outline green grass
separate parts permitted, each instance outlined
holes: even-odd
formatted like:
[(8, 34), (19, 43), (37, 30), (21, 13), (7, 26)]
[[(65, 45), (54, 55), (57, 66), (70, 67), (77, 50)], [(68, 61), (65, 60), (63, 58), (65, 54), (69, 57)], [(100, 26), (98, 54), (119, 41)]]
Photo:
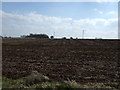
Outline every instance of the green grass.
[[(24, 77), (20, 79), (14, 80), (9, 78), (3, 77), (2, 78), (3, 82), (2, 80), (2, 86), (3, 90), (6, 90), (6, 88), (10, 88), (14, 89), (12, 88), (18, 88), (16, 89), (18, 90), (18, 89), (23, 90), (27, 88), (30, 88), (28, 89), (32, 88), (32, 90), (34, 89), (35, 90), (43, 89), (45, 88), (49, 88), (53, 90), (56, 88), (57, 89), (68, 90), (72, 88), (108, 88), (114, 90), (118, 90), (113, 87), (110, 86), (112, 85), (106, 85), (102, 83), (92, 83), (80, 84), (73, 80), (63, 81), (65, 82), (59, 82), (48, 78), (48, 77), (41, 74), (36, 71), (33, 71), (32, 74), (26, 77)], [(115, 85), (114, 83), (113, 85)]]
[(9, 78), (3, 77), (2, 78), (2, 88), (5, 88), (3, 89), (8, 88), (19, 88), (17, 89), (32, 88), (36, 89), (43, 88), (70, 88), (72, 87), (68, 84), (64, 82), (59, 82), (48, 78), (48, 77), (41, 74), (35, 71), (33, 72), (32, 73), (32, 74), (26, 77), (24, 77), (20, 79), (14, 80)]
[(16, 80), (10, 79), (3, 77), (2, 89), (3, 88), (16, 88), (20, 89), (29, 88), (33, 88), (37, 89), (42, 88), (71, 88), (70, 85), (63, 82), (51, 81), (43, 81), (43, 82), (36, 79), (33, 79), (29, 81), (28, 79), (18, 79)]

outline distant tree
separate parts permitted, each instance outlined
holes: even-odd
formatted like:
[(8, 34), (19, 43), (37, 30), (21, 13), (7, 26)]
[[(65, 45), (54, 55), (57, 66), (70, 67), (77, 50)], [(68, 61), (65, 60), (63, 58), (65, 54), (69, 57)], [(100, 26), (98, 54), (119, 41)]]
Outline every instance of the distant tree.
[(73, 39), (71, 36), (70, 39)]
[(55, 37), (53, 36), (49, 37), (52, 39)]
[(49, 38), (49, 36), (45, 34), (31, 34), (24, 37), (31, 38)]
[(3, 38), (7, 38), (6, 34), (4, 37), (3, 35)]
[(101, 39), (103, 38), (99, 38), (95, 37), (95, 39)]
[(30, 33), (30, 37), (31, 36), (34, 34)]
[(19, 37), (24, 38), (27, 37), (25, 36), (27, 35), (23, 35)]
[(64, 39), (66, 39), (66, 37), (61, 38)]

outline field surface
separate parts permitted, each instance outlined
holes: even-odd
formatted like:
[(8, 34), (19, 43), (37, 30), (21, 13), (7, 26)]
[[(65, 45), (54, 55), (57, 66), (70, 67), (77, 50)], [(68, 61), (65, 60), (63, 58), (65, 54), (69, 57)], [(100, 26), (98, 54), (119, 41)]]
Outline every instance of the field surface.
[(92, 40), (86, 39), (82, 40), (76, 39), (30, 39), (10, 38), (4, 38), (2, 41), (2, 75), (8, 78), (17, 79), (30, 75), (32, 71), (37, 71), (42, 74), (49, 77), (50, 78), (58, 81), (71, 80), (75, 80), (76, 82), (83, 83), (93, 82), (102, 83), (110, 82), (112, 83), (116, 83), (120, 82), (119, 76), (120, 70), (118, 63), (119, 63), (118, 55), (120, 50), (120, 48), (118, 48), (118, 40)]

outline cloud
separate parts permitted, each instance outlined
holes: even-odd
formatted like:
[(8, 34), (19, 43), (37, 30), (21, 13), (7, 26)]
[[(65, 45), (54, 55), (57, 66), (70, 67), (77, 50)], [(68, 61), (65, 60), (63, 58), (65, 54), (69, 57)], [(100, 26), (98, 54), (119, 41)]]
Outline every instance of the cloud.
[(105, 11), (107, 12), (104, 11), (103, 13), (103, 11), (96, 8), (94, 8), (93, 11), (97, 14), (98, 14), (110, 17), (116, 17), (118, 15), (118, 11), (113, 11), (115, 10), (111, 11)]
[(99, 10), (96, 8), (95, 7), (94, 11), (100, 14), (103, 14), (103, 11)]
[(85, 37), (90, 38), (100, 37), (105, 38), (117, 38), (117, 31), (118, 27), (117, 24), (118, 19), (116, 18), (104, 19), (106, 18), (95, 18), (91, 19), (89, 18), (77, 20), (75, 20), (69, 17), (67, 18), (57, 17), (38, 14), (34, 12), (29, 13), (25, 14), (9, 13), (5, 13), (7, 12), (0, 11), (0, 12), (2, 15), (3, 22), (2, 23), (3, 28), (2, 29), (3, 33), (2, 31), (3, 37), (4, 35), (11, 36), (18, 36), (31, 33), (45, 33), (49, 35), (53, 35), (53, 32), (56, 32), (56, 37), (64, 37), (62, 36), (71, 37), (69, 36), (75, 37), (79, 37), (79, 39), (82, 35), (81, 34), (83, 29), (85, 29)]
[(97, 2), (118, 2), (120, 0), (94, 0)]
[(109, 15), (113, 15), (118, 13), (115, 11), (112, 11), (108, 12)]

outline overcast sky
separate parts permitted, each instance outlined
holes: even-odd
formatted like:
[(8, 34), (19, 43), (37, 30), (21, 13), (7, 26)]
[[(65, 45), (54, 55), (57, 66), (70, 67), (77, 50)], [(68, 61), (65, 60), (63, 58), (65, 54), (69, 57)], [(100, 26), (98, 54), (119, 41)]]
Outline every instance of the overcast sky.
[(2, 5), (2, 9), (0, 9), (0, 15), (2, 15), (2, 35), (5, 36), (14, 36), (14, 37), (22, 35), (26, 35), (30, 33), (37, 33), (48, 34), (50, 37), (55, 31), (55, 37), (68, 37), (81, 38), (82, 36), (82, 31), (84, 28), (85, 32), (85, 38), (96, 38), (94, 37), (103, 38), (118, 38), (118, 3), (116, 2), (3, 2)]

